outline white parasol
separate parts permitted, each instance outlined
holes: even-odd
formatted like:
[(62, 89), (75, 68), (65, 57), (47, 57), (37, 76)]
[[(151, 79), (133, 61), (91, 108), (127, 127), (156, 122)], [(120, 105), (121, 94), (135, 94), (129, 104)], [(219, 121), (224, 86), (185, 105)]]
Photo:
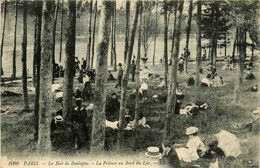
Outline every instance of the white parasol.
[(240, 145), (239, 141), (235, 135), (227, 131), (223, 130), (222, 130), (216, 135), (218, 142), (218, 147), (224, 152), (226, 157), (231, 156), (237, 157), (237, 156), (241, 154)]

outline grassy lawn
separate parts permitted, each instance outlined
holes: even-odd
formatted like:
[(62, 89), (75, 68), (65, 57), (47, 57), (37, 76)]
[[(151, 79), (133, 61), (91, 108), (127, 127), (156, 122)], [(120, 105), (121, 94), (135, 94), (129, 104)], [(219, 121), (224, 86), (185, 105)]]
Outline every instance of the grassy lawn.
[[(199, 128), (199, 135), (205, 143), (210, 136), (217, 133), (222, 129), (232, 132), (237, 129), (234, 126), (234, 122), (239, 125), (244, 124), (253, 120), (251, 114), (254, 109), (259, 106), (259, 92), (255, 93), (247, 90), (254, 84), (259, 83), (259, 64), (252, 70), (258, 80), (251, 81), (245, 81), (239, 91), (239, 98), (237, 103), (233, 103), (234, 87), (236, 80), (236, 71), (227, 71), (221, 70), (223, 63), (217, 61), (217, 73), (223, 76), (224, 86), (216, 88), (185, 88), (188, 76), (184, 73), (178, 74), (179, 84), (183, 91), (185, 97), (181, 106), (182, 108), (192, 100), (197, 100), (209, 103), (209, 109), (202, 111), (197, 116), (173, 115), (171, 119), (171, 138), (178, 143), (183, 143), (187, 142), (188, 138), (185, 134), (186, 127), (195, 126)], [(29, 156), (35, 153), (35, 144), (33, 140), (33, 125), (34, 121), (33, 116), (34, 98), (35, 98), (33, 91), (29, 93), (30, 108), (33, 109), (29, 112), (22, 112), (23, 103), (22, 102), (22, 96), (18, 97), (1, 97), (1, 108), (4, 109), (8, 108), (10, 112), (1, 116), (1, 134), (2, 156), (12, 156), (20, 155)], [(156, 94), (163, 95), (168, 93), (164, 90), (154, 88), (158, 85), (159, 81), (149, 81), (149, 98), (147, 102), (141, 103), (141, 110), (146, 118), (148, 123), (152, 129), (139, 129), (125, 132), (125, 141), (126, 147), (125, 152), (130, 155), (141, 154), (149, 146), (161, 146), (165, 116), (166, 104), (162, 102), (152, 102), (151, 97)], [(232, 167), (247, 167), (248, 160), (258, 166), (258, 136), (254, 136), (248, 131), (236, 131), (235, 135), (239, 138), (241, 146), (242, 153), (234, 163)], [(109, 153), (114, 153), (114, 149), (116, 141), (116, 131), (111, 130), (107, 132), (106, 138), (107, 149)], [(21, 83), (15, 83), (8, 85), (3, 85), (1, 90), (8, 90), (22, 93)], [(108, 95), (113, 92), (120, 93), (120, 90), (114, 88), (116, 82), (108, 82)], [(163, 74), (163, 68), (157, 66), (153, 67), (148, 64), (148, 69), (152, 72), (158, 74)], [(134, 113), (134, 99), (129, 99), (126, 107), (130, 109), (130, 113)], [(53, 103), (53, 112), (57, 111), (60, 107), (59, 103)], [(189, 63), (189, 71), (194, 71), (195, 64)], [(129, 88), (135, 88), (135, 83), (129, 82)], [(75, 156), (80, 155), (83, 151), (76, 151)], [(75, 87), (80, 85), (75, 79)], [(62, 82), (62, 79), (58, 79), (57, 82)], [(29, 82), (30, 88), (33, 83)], [(204, 68), (207, 63), (203, 63)], [(129, 89), (129, 93), (133, 90)], [(204, 73), (201, 78), (205, 76)], [(84, 105), (88, 104), (86, 101)]]

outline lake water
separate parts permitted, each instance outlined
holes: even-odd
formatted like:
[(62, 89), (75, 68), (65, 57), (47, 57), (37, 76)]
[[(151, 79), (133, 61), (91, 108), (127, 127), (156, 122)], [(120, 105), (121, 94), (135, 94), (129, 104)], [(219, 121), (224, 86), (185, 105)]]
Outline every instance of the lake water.
[[(4, 50), (3, 59), (2, 57), (3, 64), (4, 76), (9, 77), (11, 76), (12, 72), (12, 64), (13, 46), (4, 46)], [(124, 38), (122, 35), (121, 37), (117, 37), (116, 45), (117, 59), (117, 63), (121, 62), (123, 65), (124, 55)], [(81, 62), (81, 58), (85, 58), (86, 56), (87, 50), (87, 40), (85, 40), (86, 42), (85, 42), (81, 40), (77, 40), (76, 45), (76, 55), (79, 59)], [(156, 63), (158, 63), (159, 59), (163, 57), (164, 44), (163, 40), (163, 36), (159, 36), (158, 38), (157, 36), (156, 49)], [(32, 74), (33, 62), (33, 45), (29, 45), (27, 48), (27, 65), (29, 76), (33, 75)], [(20, 47), (18, 42), (17, 45), (17, 55), (16, 59), (17, 69), (17, 75), (18, 77), (22, 75), (22, 64), (21, 60), (22, 56), (21, 45)], [(191, 35), (189, 45), (189, 49), (191, 53), (191, 58), (195, 58), (196, 56), (196, 39), (195, 35)], [(148, 50), (148, 64), (152, 63), (154, 48), (154, 44), (152, 41)], [(179, 56), (180, 55), (184, 52), (183, 48), (185, 47), (185, 35), (181, 35), (180, 52)], [(56, 62), (58, 62), (60, 49), (59, 47), (60, 43), (56, 43)], [(227, 54), (231, 55), (232, 53), (233, 45), (233, 41), (231, 37), (231, 43), (229, 47), (227, 49)], [(137, 54), (137, 36), (136, 39), (133, 52), (136, 56)], [(218, 49), (218, 56), (223, 56), (224, 54), (224, 49)], [(168, 57), (170, 57), (171, 44), (171, 40), (169, 40), (168, 45), (168, 50), (169, 54)], [(65, 56), (65, 41), (63, 44), (62, 58), (66, 57)], [(204, 43), (208, 42), (207, 40), (203, 40), (202, 43)], [(110, 51), (109, 49), (108, 58), (110, 58)], [(143, 50), (140, 56), (144, 56)], [(249, 46), (247, 52), (250, 53)], [(94, 59), (94, 67), (96, 61)], [(63, 65), (63, 60), (62, 63)]]

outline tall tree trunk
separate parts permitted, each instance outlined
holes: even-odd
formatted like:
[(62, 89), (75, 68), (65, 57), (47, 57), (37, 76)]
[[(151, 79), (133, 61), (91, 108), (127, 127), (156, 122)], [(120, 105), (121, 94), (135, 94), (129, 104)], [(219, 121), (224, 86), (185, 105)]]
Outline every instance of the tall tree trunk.
[(37, 22), (35, 23), (37, 27), (36, 28), (35, 48), (34, 59), (35, 57), (35, 64), (34, 64), (36, 67), (35, 72), (36, 77), (35, 94), (35, 100), (34, 105), (35, 103), (34, 112), (34, 119), (35, 123), (34, 127), (35, 129), (34, 140), (36, 141), (38, 140), (38, 136), (39, 122), (38, 124), (39, 116), (39, 105), (40, 87), (40, 78), (41, 52), (41, 35), (42, 17), (42, 5), (43, 5), (41, 0), (37, 1), (36, 2), (36, 17)]
[(40, 86), (39, 109), (39, 134), (37, 148), (38, 148), (38, 152), (42, 154), (47, 154), (50, 152), (51, 148), (50, 136), (51, 114), (53, 110), (52, 108), (52, 104), (53, 96), (51, 91), (52, 83), (52, 73), (53, 69), (52, 56), (53, 43), (52, 39), (53, 33), (52, 34), (53, 28), (53, 21), (55, 2), (53, 1), (45, 0), (43, 8), (42, 27), (42, 35), (41, 48), (42, 46), (41, 54), (41, 58), (40, 81)]
[(177, 15), (178, 19), (177, 18), (176, 26), (174, 32), (176, 32), (175, 34), (174, 47), (172, 57), (173, 63), (171, 67), (170, 75), (171, 79), (170, 80), (170, 84), (168, 92), (167, 100), (166, 117), (164, 128), (164, 139), (166, 139), (170, 134), (170, 127), (171, 117), (174, 112), (175, 108), (176, 101), (176, 97), (177, 79), (177, 71), (178, 59), (180, 43), (181, 25), (182, 17), (183, 5), (183, 1), (179, 1), (178, 4), (179, 4), (178, 7)]
[(142, 12), (143, 8), (142, 7), (142, 3), (141, 5), (140, 10), (139, 14), (140, 13), (139, 27), (138, 34), (138, 46), (137, 53), (136, 64), (137, 68), (136, 73), (136, 90), (135, 107), (135, 127), (136, 127), (140, 124), (138, 123), (139, 121), (139, 113), (140, 105), (139, 96), (140, 80), (140, 68), (141, 52), (141, 46), (142, 30)]
[(178, 3), (176, 2), (174, 6), (174, 19), (172, 33), (172, 40), (171, 53), (171, 57), (173, 57), (174, 42), (176, 34), (175, 36), (176, 33), (175, 30), (176, 29), (177, 15), (177, 7)]
[(23, 3), (24, 7), (23, 20), (23, 34), (22, 51), (22, 63), (23, 67), (22, 74), (23, 92), (24, 109), (25, 111), (29, 110), (29, 100), (28, 96), (27, 79), (27, 1), (24, 1)]
[(237, 29), (237, 37), (238, 55), (238, 59), (237, 74), (237, 78), (234, 91), (234, 103), (236, 103), (238, 99), (238, 94), (240, 87), (240, 86), (243, 82), (243, 78), (244, 64), (244, 60), (246, 53), (246, 37), (246, 32), (245, 28), (241, 28), (241, 27)]
[(33, 79), (33, 86), (36, 87), (37, 79), (37, 55), (36, 53), (37, 49), (36, 51), (37, 47), (36, 49), (37, 45), (37, 39), (36, 41), (37, 37), (38, 26), (37, 22), (38, 24), (37, 6), (37, 2), (36, 0), (34, 1), (35, 11), (35, 18), (34, 23), (35, 21), (34, 29), (35, 27), (34, 36), (34, 48), (33, 63), (33, 74), (32, 79), (33, 77), (32, 81)]
[(73, 83), (74, 73), (75, 53), (76, 33), (76, 0), (70, 0), (72, 1), (68, 1), (69, 9), (68, 21), (67, 30), (66, 42), (65, 53), (66, 51), (65, 64), (64, 78), (63, 89), (63, 115), (65, 116), (65, 120), (70, 121), (71, 121), (71, 113), (73, 109)]
[(238, 32), (238, 27), (236, 30), (235, 38), (233, 46), (232, 58), (232, 62), (234, 65), (235, 57), (235, 51), (237, 44), (237, 42), (238, 38), (237, 40)]
[(60, 48), (59, 59), (59, 63), (61, 63), (62, 55), (62, 47), (63, 33), (63, 24), (64, 10), (64, 0), (62, 0), (61, 9), (61, 18), (60, 33)]
[(157, 22), (158, 18), (157, 19), (158, 11), (158, 6), (157, 1), (155, 5), (156, 5), (156, 16), (155, 20), (156, 18), (155, 25), (156, 26), (155, 29), (154, 43), (154, 47), (153, 60), (153, 67), (155, 64), (155, 59), (156, 45), (157, 32), (157, 28), (158, 24), (157, 26), (158, 22), (157, 24), (158, 20)]
[(58, 0), (56, 6), (55, 13), (54, 17), (55, 16), (53, 27), (53, 47), (52, 52), (53, 66), (53, 78), (52, 83), (54, 83), (54, 74), (55, 60), (55, 48), (56, 34), (56, 30), (57, 20), (59, 9), (59, 0)]
[(142, 2), (138, 1), (136, 3), (136, 9), (134, 17), (134, 20), (131, 32), (131, 37), (130, 42), (126, 64), (122, 80), (121, 99), (120, 103), (119, 122), (118, 136), (117, 143), (117, 148), (118, 150), (122, 149), (123, 144), (124, 140), (124, 131), (125, 115), (125, 111), (127, 99), (126, 95), (127, 91), (129, 77), (129, 73), (130, 69), (132, 56), (134, 43), (135, 41), (135, 37), (138, 21), (139, 11), (141, 3)]
[(7, 0), (4, 0), (4, 12), (3, 23), (2, 32), (1, 47), (1, 60), (0, 65), (1, 63), (1, 71), (2, 69), (2, 64), (3, 50), (4, 42), (5, 28), (6, 19), (7, 9)]
[(252, 44), (251, 53), (252, 53), (250, 58), (250, 62), (253, 62), (254, 60), (254, 47), (255, 49), (254, 45), (255, 47), (254, 42), (252, 42)]
[(87, 54), (86, 58), (87, 66), (87, 70), (90, 69), (90, 61), (91, 47), (91, 40), (92, 26), (92, 12), (93, 4), (93, 0), (90, 0), (90, 7), (89, 11), (90, 9), (89, 24), (89, 33), (88, 35), (89, 37), (87, 49)]
[(114, 4), (114, 16), (113, 14), (114, 19), (112, 20), (114, 20), (113, 25), (114, 23), (113, 30), (113, 49), (114, 63), (114, 69), (115, 71), (117, 66), (117, 62), (116, 47), (116, 1)]
[(187, 52), (189, 48), (189, 42), (191, 27), (192, 13), (193, 9), (193, 5), (192, 0), (188, 1), (190, 2), (189, 7), (189, 16), (187, 25), (186, 34), (186, 40), (185, 53), (186, 51), (185, 56), (186, 56), (185, 61), (185, 72), (188, 73), (188, 57), (187, 53), (188, 54)]
[(196, 49), (197, 54), (196, 55), (196, 73), (195, 84), (198, 88), (199, 87), (200, 81), (200, 75), (199, 77), (200, 73), (199, 72), (201, 60), (201, 1), (198, 1), (197, 4), (197, 27), (196, 40), (197, 44)]
[(106, 94), (107, 72), (107, 59), (109, 44), (109, 40), (111, 25), (111, 18), (113, 10), (113, 2), (109, 1), (102, 1), (102, 7), (100, 16), (99, 33), (99, 37), (97, 43), (97, 50), (96, 48), (97, 54), (96, 71), (95, 92), (94, 101), (95, 107), (93, 113), (92, 126), (91, 141), (91, 145), (90, 152), (93, 153), (97, 154), (101, 152), (103, 152), (104, 148), (105, 136), (105, 127), (106, 129), (105, 122), (106, 118), (105, 117)]
[(167, 83), (168, 67), (168, 29), (167, 18), (168, 6), (167, 1), (164, 0), (164, 62), (165, 68), (164, 75), (165, 87), (167, 90)]
[(17, 26), (17, 10), (18, 12), (17, 7), (17, 0), (15, 0), (15, 20), (14, 27), (15, 25), (14, 30), (14, 44), (13, 48), (14, 46), (13, 51), (13, 77), (16, 78), (16, 40)]
[[(114, 41), (113, 43), (114, 37), (113, 39), (114, 34), (113, 36), (114, 32), (114, 11), (113, 11), (111, 23), (111, 36), (110, 41), (111, 39), (110, 52), (111, 57), (110, 62), (110, 66), (113, 67), (114, 63), (113, 49)], [(111, 2), (115, 3), (117, 2), (113, 1)]]
[(95, 8), (94, 19), (93, 31), (92, 44), (92, 52), (91, 65), (91, 69), (93, 69), (94, 56), (95, 40), (96, 28), (96, 24), (97, 10), (97, 0), (95, 2), (95, 6), (94, 4)]
[(128, 52), (128, 48), (129, 34), (129, 29), (130, 13), (130, 1), (126, 1), (126, 16), (125, 31), (125, 42), (124, 57), (124, 63), (126, 63), (127, 56)]

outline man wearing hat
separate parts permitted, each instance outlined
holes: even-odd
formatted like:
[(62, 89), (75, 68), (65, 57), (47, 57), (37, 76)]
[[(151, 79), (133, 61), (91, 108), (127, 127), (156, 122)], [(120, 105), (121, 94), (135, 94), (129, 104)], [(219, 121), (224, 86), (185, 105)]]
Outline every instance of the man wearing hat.
[(73, 125), (73, 141), (75, 145), (76, 150), (77, 149), (82, 147), (86, 147), (86, 145), (89, 140), (89, 138), (87, 126), (87, 113), (85, 109), (86, 108), (82, 106), (82, 99), (80, 98), (76, 98), (76, 106), (73, 111), (71, 115), (71, 121)]

